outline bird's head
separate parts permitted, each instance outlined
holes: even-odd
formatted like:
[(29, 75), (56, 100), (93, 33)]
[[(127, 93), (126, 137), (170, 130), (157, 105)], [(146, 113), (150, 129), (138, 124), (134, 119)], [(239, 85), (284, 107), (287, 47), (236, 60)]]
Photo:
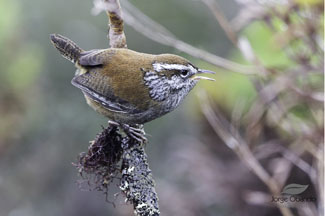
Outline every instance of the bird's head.
[(152, 65), (152, 69), (146, 72), (144, 76), (145, 84), (149, 87), (150, 91), (150, 95), (154, 100), (161, 101), (165, 100), (173, 96), (177, 98), (177, 100), (182, 100), (198, 82), (200, 80), (209, 80), (214, 81), (214, 79), (202, 76), (200, 75), (207, 73), (214, 74), (214, 72), (206, 70), (200, 69), (195, 66), (187, 60), (179, 56), (168, 54), (163, 54), (165, 55), (160, 55), (153, 61)]

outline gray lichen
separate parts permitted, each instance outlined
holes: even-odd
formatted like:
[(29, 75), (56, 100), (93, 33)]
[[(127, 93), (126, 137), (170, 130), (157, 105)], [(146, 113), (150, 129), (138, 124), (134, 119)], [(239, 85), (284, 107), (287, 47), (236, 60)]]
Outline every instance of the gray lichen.
[(148, 216), (156, 216), (160, 214), (159, 210), (157, 194), (155, 190), (155, 183), (147, 160), (147, 156), (144, 150), (143, 146), (137, 144), (130, 147), (128, 146), (126, 147), (122, 156), (122, 177), (120, 187), (121, 190), (125, 193), (128, 200), (131, 200), (134, 206), (135, 215)]

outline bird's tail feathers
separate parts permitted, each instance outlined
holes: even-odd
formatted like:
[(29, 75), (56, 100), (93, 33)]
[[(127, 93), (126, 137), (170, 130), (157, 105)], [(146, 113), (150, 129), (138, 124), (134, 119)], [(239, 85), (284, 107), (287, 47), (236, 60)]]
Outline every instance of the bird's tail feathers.
[(50, 37), (51, 41), (55, 48), (59, 50), (60, 54), (65, 58), (75, 63), (77, 62), (80, 56), (81, 52), (85, 51), (83, 50), (71, 40), (61, 35), (57, 34), (51, 34)]

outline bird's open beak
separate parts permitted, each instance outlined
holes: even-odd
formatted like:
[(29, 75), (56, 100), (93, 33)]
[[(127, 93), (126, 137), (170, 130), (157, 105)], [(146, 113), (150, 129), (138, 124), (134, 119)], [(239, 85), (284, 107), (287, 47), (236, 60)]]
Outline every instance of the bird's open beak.
[[(208, 77), (198, 76), (195, 74), (192, 79), (197, 80), (202, 80), (200, 79), (214, 81), (216, 80)], [(215, 72), (207, 70), (199, 69), (197, 74), (207, 73), (211, 74), (215, 74)]]

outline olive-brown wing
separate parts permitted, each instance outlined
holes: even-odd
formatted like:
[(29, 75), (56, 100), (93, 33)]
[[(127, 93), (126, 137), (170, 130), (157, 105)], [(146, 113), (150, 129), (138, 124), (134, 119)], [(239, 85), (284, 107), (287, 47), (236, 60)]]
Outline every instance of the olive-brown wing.
[(125, 113), (133, 114), (141, 112), (141, 110), (136, 110), (135, 106), (124, 100), (115, 95), (112, 89), (109, 84), (109, 77), (103, 76), (100, 72), (100, 68), (93, 68), (88, 72), (84, 74), (74, 77), (71, 82), (73, 85), (80, 89), (91, 98), (104, 106), (107, 109), (114, 112)]

